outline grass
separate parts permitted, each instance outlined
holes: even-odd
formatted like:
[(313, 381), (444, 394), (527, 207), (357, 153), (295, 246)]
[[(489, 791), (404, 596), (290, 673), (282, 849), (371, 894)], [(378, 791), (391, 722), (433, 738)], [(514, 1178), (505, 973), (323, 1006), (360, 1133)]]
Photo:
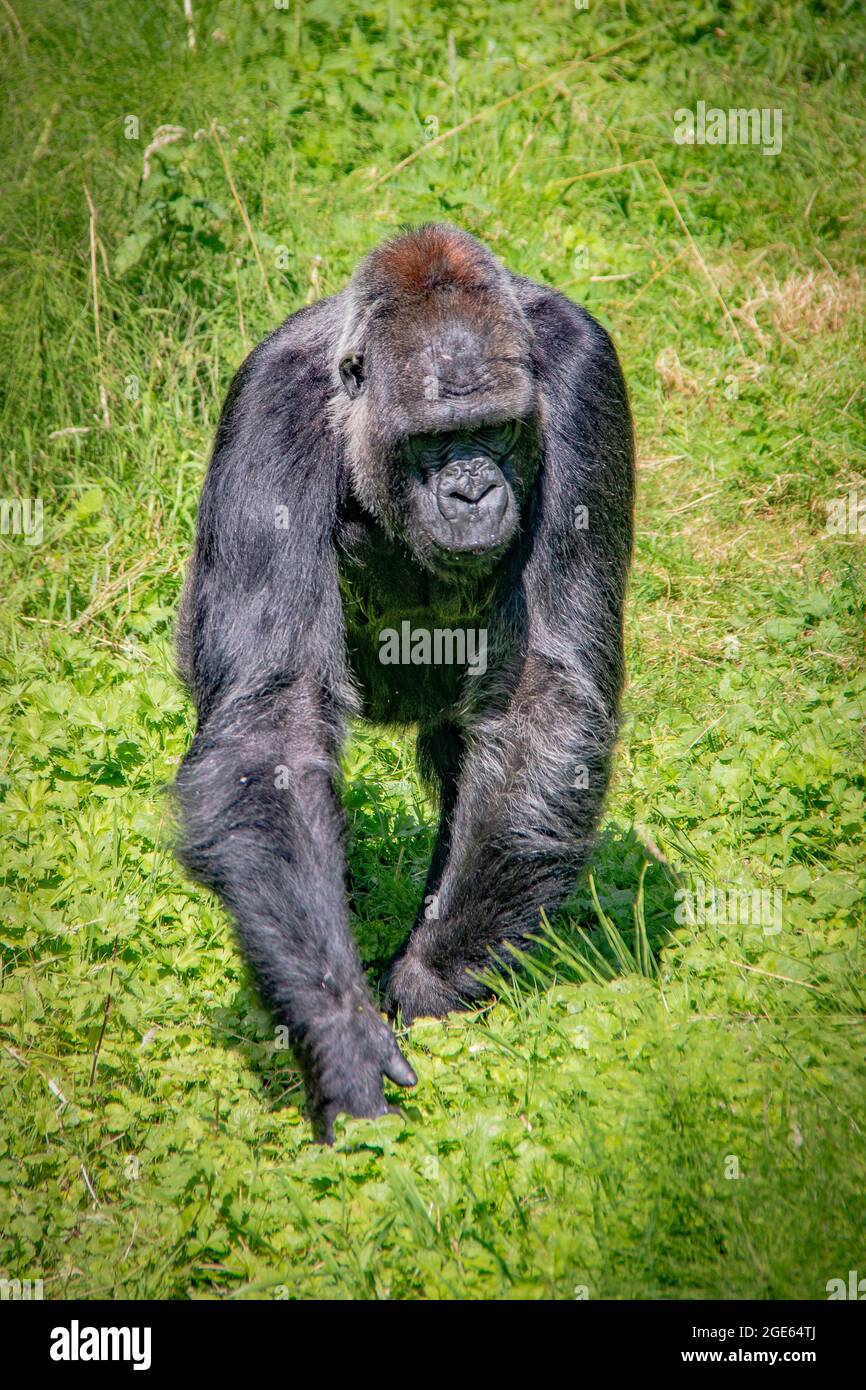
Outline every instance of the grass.
[[(418, 6), (308, 0), (283, 10), (261, 4), (193, 2), (194, 50), (180, 5), (8, 3), (0, 11), (4, 84), (2, 315), (4, 497), (43, 499), (44, 539), (3, 533), (3, 915), (0, 991), (0, 1274), (43, 1278), (47, 1297), (601, 1298), (826, 1298), (826, 1281), (866, 1267), (863, 1221), (864, 1004), (863, 533), (826, 534), (826, 505), (852, 490), (866, 504), (863, 239), (864, 31), (855, 3), (626, 4), (576, 11), (566, 3)], [(421, 1078), (401, 1117), (340, 1123), (333, 1151), (311, 1145), (297, 1074), (256, 997), (222, 911), (174, 865), (164, 791), (191, 737), (191, 710), (172, 669), (171, 629), (218, 405), (244, 352), (288, 312), (342, 285), (360, 254), (401, 223), (450, 218), (480, 235), (515, 269), (567, 290), (613, 329), (632, 392), (640, 456), (638, 539), (628, 615), (629, 686), (618, 767), (597, 856), (531, 962), (500, 982), (496, 1002), (474, 1015), (418, 1024), (402, 1041)], [(408, 741), (386, 730), (356, 731), (345, 757), (355, 924), (370, 969), (400, 941), (419, 902), (434, 820), (412, 774)], [(781, 108), (784, 149), (675, 144), (673, 112), (697, 103)], [(699, 885), (780, 891), (782, 923), (689, 920), (687, 892)], [(181, 130), (146, 157), (155, 130)]]

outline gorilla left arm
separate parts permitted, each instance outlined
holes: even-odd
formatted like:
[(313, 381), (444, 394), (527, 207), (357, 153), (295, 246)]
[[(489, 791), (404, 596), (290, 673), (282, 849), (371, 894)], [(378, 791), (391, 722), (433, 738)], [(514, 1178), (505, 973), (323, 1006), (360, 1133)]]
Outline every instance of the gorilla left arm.
[(407, 1018), (445, 1010), (484, 993), (474, 977), (508, 941), (517, 944), (539, 926), (541, 906), (551, 912), (565, 899), (590, 851), (609, 777), (624, 672), (622, 614), (632, 540), (633, 436), (626, 391), (615, 351), (605, 331), (579, 308), (552, 291), (517, 280), (518, 290), (535, 332), (536, 367), (544, 397), (543, 453), (529, 533), (533, 538), (501, 650), (513, 653), (497, 668), (495, 635), (492, 667), (471, 692), (464, 727), (467, 741), (451, 828), (450, 849), (438, 889), (435, 913), (420, 920), (389, 978), (390, 1007)]

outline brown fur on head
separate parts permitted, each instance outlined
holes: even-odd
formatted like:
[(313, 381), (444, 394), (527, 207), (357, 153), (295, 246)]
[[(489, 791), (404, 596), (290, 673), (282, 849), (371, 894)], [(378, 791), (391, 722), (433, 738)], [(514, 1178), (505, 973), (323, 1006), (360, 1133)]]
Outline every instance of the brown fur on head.
[(496, 268), (491, 256), (481, 245), (456, 229), (443, 224), (425, 224), (416, 231), (401, 235), (383, 244), (370, 254), (359, 275), (373, 291), (382, 297), (390, 296), (426, 298), (438, 290), (449, 290), (470, 294), (484, 293), (491, 285), (491, 271)]
[(513, 291), (511, 278), (487, 249), (466, 233), (445, 224), (428, 224), (380, 245), (361, 263), (346, 292), (346, 313), (334, 369), (343, 384), (335, 403), (335, 420), (346, 442), (356, 495), (394, 532), (406, 507), (406, 490), (411, 483), (397, 457), (417, 437), (454, 435), (533, 419), (538, 408), (532, 367), (530, 327)]
[(510, 278), (488, 250), (464, 232), (445, 224), (428, 224), (380, 245), (361, 263), (348, 288), (348, 311), (339, 351), (339, 361), (360, 359), (371, 426), (384, 442), (422, 431), (452, 429), (482, 421), (489, 422), (526, 415), (533, 409), (534, 387), (530, 363), (531, 331), (510, 284)]

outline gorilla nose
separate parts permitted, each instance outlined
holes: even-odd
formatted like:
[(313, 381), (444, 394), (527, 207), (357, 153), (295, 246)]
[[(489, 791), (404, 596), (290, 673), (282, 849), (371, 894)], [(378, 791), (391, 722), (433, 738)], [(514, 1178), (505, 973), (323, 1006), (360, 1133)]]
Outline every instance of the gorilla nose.
[(441, 495), (474, 504), (481, 500), (496, 485), (491, 479), (471, 478), (442, 489)]
[(438, 494), (439, 509), (445, 518), (452, 521), (461, 515), (467, 519), (479, 508), (479, 504), (504, 485), (501, 471), (486, 459), (475, 462), (456, 462), (448, 465), (443, 469), (439, 479)]

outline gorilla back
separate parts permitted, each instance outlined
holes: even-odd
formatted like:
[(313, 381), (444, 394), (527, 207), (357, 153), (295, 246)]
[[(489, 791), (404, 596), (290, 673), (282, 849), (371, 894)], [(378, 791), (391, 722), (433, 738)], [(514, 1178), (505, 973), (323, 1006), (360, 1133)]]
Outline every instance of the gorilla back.
[(349, 924), (336, 760), (348, 715), (417, 726), (419, 769), (440, 798), (439, 830), (419, 917), (386, 975), (386, 1008), (404, 1021), (467, 1006), (485, 993), (478, 976), (560, 904), (591, 849), (610, 772), (623, 676), (622, 611), (632, 544), (633, 436), (625, 385), (610, 337), (586, 312), (558, 293), (506, 271), (478, 241), (448, 225), (428, 225), (382, 244), (363, 261), (344, 292), (296, 313), (252, 353), (231, 383), (199, 508), (197, 539), (178, 624), (180, 660), (198, 710), (198, 729), (176, 783), (183, 814), (182, 858), (192, 875), (218, 892), (232, 914), (264, 995), (296, 1046), (317, 1138), (331, 1140), (335, 1114), (384, 1114), (383, 1074), (404, 1087), (416, 1079), (368, 994)]

